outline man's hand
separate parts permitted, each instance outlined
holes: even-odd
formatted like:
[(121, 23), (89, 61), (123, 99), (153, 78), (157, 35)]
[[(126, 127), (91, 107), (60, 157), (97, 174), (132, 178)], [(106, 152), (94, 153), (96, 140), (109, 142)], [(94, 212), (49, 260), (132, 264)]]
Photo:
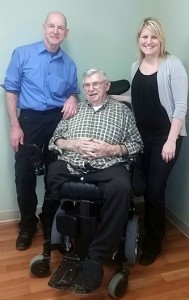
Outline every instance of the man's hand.
[(79, 153), (85, 158), (90, 160), (94, 159), (101, 158), (109, 156), (112, 156), (114, 151), (114, 146), (109, 144), (106, 142), (100, 140), (94, 139), (89, 139), (85, 138), (87, 139), (78, 139), (74, 141), (75, 147), (75, 152)]
[(97, 139), (89, 138), (82, 138), (71, 140), (66, 140), (62, 138), (58, 138), (55, 143), (60, 149), (64, 150), (73, 151), (73, 152), (81, 154), (85, 159), (91, 160), (99, 158), (101, 158), (109, 156), (114, 156), (119, 155), (121, 151), (120, 146), (121, 145), (112, 145), (106, 142)]
[(10, 142), (12, 147), (15, 152), (17, 152), (19, 148), (20, 143), (22, 145), (23, 145), (24, 139), (24, 135), (23, 131), (20, 126), (13, 126), (15, 127), (11, 127), (10, 136)]
[(63, 113), (63, 119), (69, 119), (73, 117), (77, 112), (78, 105), (76, 97), (72, 95), (72, 96), (69, 97), (65, 103), (61, 112)]

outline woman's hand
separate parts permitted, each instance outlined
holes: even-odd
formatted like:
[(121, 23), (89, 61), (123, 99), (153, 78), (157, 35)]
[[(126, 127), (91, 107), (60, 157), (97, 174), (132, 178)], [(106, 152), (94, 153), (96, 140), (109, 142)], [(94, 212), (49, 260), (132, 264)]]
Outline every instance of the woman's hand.
[(173, 159), (174, 159), (175, 155), (176, 145), (176, 141), (173, 141), (167, 140), (162, 149), (162, 159), (167, 163)]

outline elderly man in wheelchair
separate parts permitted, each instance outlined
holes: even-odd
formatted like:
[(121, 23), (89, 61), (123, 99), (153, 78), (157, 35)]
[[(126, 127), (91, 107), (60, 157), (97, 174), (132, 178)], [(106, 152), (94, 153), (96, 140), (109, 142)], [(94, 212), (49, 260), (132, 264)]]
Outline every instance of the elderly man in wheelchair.
[[(78, 109), (78, 113), (72, 118), (68, 120), (63, 120), (59, 123), (49, 144), (49, 149), (58, 151), (58, 159), (50, 164), (48, 172), (47, 181), (51, 196), (54, 201), (64, 198), (64, 192), (61, 187), (66, 183), (72, 181), (74, 190), (74, 183), (80, 182), (94, 185), (98, 187), (98, 192), (103, 195), (100, 207), (100, 213), (97, 226), (90, 240), (85, 254), (85, 249), (79, 249), (84, 251), (84, 254), (79, 255), (82, 262), (79, 264), (77, 277), (79, 277), (80, 285), (87, 291), (92, 291), (100, 286), (103, 278), (103, 263), (107, 258), (111, 258), (118, 248), (125, 224), (127, 221), (132, 198), (132, 189), (131, 185), (130, 174), (127, 167), (130, 157), (142, 151), (142, 141), (136, 126), (134, 117), (131, 109), (121, 102), (111, 99), (107, 95), (110, 85), (106, 75), (102, 70), (94, 69), (90, 69), (83, 74), (83, 90), (87, 100), (80, 103)], [(63, 213), (72, 210), (75, 206), (75, 202), (73, 198), (73, 202), (66, 204), (66, 200), (63, 200), (63, 211), (62, 215), (63, 225), (59, 219), (57, 227), (62, 227), (62, 234), (76, 238), (78, 226), (84, 229), (88, 225), (86, 217), (80, 218), (81, 224), (79, 225), (76, 217), (70, 213), (70, 216)], [(67, 223), (70, 223), (71, 229), (65, 229)], [(90, 191), (86, 198), (92, 198)]]

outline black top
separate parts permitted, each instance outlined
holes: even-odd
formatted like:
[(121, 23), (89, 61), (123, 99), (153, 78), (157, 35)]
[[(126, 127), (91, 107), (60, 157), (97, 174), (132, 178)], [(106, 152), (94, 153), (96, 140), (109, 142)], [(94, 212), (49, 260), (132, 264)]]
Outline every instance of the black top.
[(150, 75), (145, 75), (141, 73), (139, 69), (138, 69), (134, 77), (132, 82), (131, 93), (133, 110), (135, 115), (137, 125), (140, 131), (147, 131), (150, 133), (161, 134), (165, 134), (167, 135), (170, 129), (171, 124), (169, 118), (165, 109), (161, 104), (159, 97), (157, 79), (157, 72)]

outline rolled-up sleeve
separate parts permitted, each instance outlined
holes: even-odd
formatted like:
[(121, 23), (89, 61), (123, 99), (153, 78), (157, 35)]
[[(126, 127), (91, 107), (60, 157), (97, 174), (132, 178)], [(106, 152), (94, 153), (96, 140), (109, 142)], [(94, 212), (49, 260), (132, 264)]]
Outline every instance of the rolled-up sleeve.
[(61, 155), (62, 153), (62, 149), (59, 148), (55, 143), (58, 139), (63, 138), (65, 138), (65, 134), (67, 130), (67, 121), (65, 120), (61, 120), (58, 125), (54, 133), (52, 138), (50, 139), (48, 148), (49, 148), (50, 151), (54, 151), (55, 150), (59, 152)]
[(11, 92), (15, 92), (19, 93), (21, 88), (21, 83), (22, 73), (20, 65), (20, 60), (18, 51), (15, 49), (13, 52), (10, 62), (7, 69), (6, 74), (4, 81), (4, 89), (7, 91)]

